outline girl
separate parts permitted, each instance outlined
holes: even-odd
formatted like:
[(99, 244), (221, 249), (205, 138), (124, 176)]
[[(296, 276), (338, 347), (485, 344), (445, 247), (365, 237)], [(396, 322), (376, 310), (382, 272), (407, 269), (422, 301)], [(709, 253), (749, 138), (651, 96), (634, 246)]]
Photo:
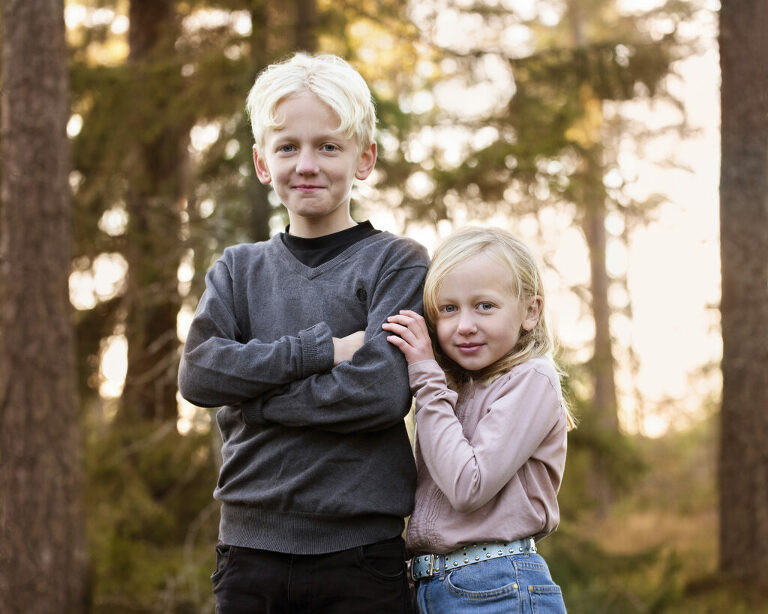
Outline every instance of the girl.
[(555, 531), (559, 521), (557, 497), (566, 457), (566, 432), (575, 425), (562, 397), (558, 373), (549, 355), (553, 343), (543, 314), (544, 298), (539, 272), (528, 248), (500, 229), (469, 229), (450, 236), (436, 252), (425, 281), (424, 304), (426, 320), (411, 310), (389, 317), (383, 328), (393, 334), (386, 338), (403, 352), (409, 366), (410, 383), (416, 399), (418, 481), (415, 507), (407, 529), (407, 548), (414, 555), (411, 572), (416, 585), (416, 599), (420, 613), (510, 612), (561, 613), (566, 611), (560, 589), (552, 580), (546, 562), (536, 551), (536, 542)]

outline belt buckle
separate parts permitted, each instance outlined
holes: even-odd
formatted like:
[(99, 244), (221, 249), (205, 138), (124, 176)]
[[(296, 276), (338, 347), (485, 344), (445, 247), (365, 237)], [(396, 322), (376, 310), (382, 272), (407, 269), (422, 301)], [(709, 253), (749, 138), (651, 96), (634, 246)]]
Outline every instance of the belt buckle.
[(431, 577), (435, 572), (436, 555), (430, 553), (426, 571), (427, 577)]
[(430, 577), (434, 574), (437, 557), (433, 553), (428, 555), (421, 555), (417, 557), (419, 563), (426, 562), (426, 570), (417, 575), (416, 565), (412, 561), (411, 568), (411, 576), (414, 582), (424, 578)]

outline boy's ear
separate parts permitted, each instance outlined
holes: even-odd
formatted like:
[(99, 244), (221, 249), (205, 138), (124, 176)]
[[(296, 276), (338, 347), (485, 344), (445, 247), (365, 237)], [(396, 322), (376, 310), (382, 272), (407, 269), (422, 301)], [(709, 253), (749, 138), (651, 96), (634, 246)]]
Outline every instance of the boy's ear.
[(272, 179), (265, 158), (259, 155), (256, 145), (254, 145), (252, 150), (255, 169), (258, 178), (261, 183), (266, 185), (271, 183)]
[(362, 150), (355, 173), (355, 177), (360, 180), (366, 179), (370, 174), (374, 168), (377, 157), (377, 147), (375, 142), (370, 144)]
[(543, 307), (543, 300), (541, 296), (537, 295), (531, 297), (527, 303), (525, 308), (525, 312), (521, 326), (524, 330), (529, 331), (533, 330), (538, 323)]

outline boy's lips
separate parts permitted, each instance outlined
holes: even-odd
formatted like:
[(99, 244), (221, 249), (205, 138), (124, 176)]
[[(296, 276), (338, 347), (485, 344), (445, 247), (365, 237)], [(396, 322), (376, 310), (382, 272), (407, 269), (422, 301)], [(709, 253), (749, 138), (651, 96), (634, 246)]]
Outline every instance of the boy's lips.
[(294, 189), (301, 192), (306, 192), (308, 193), (323, 189), (323, 186), (311, 184), (300, 184), (294, 186)]

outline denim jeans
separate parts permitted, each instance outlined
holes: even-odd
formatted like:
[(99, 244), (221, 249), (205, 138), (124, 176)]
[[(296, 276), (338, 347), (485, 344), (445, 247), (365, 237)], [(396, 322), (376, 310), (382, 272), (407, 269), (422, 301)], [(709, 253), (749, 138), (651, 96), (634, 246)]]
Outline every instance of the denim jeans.
[(552, 579), (546, 562), (540, 555), (532, 553), (514, 555), (487, 560), (465, 566), (418, 582), (416, 588), (416, 600), (420, 614), (564, 614), (566, 610), (560, 588)]
[(301, 613), (324, 614), (412, 614), (405, 560), (404, 543), (400, 536), (388, 540), (337, 552), (318, 555), (294, 555), (219, 544), (217, 548), (217, 568), (212, 577), (213, 590), (216, 600), (216, 614), (294, 614)]

